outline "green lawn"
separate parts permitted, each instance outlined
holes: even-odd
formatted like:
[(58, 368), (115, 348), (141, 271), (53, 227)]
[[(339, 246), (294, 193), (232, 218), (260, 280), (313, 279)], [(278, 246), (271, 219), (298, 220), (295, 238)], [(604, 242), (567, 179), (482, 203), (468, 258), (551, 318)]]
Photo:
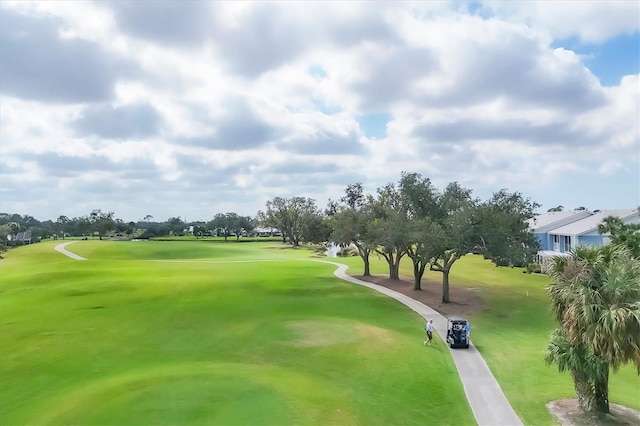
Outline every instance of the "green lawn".
[[(543, 360), (548, 334), (556, 326), (548, 311), (548, 301), (544, 288), (549, 279), (545, 276), (523, 274), (521, 268), (496, 267), (480, 256), (467, 255), (453, 265), (450, 281), (450, 285), (469, 288), (478, 293), (486, 303), (488, 309), (481, 314), (471, 317), (473, 343), (482, 354), (516, 412), (526, 425), (554, 424), (545, 407), (546, 402), (558, 399), (575, 397), (571, 376), (567, 373), (560, 375), (555, 367), (546, 365)], [(610, 401), (640, 410), (640, 380), (635, 369), (628, 365), (610, 378)], [(362, 274), (362, 262), (358, 257), (339, 260), (352, 266), (348, 272), (355, 274)], [(388, 274), (386, 263), (372, 255), (372, 274)], [(441, 274), (428, 271), (424, 280), (430, 285), (441, 286)], [(401, 274), (412, 278), (412, 267), (409, 260), (403, 259)]]
[[(173, 242), (133, 242), (81, 241), (68, 248), (90, 260), (78, 263), (52, 250), (56, 243), (47, 242), (10, 251), (0, 263), (0, 335), (1, 423), (164, 424), (359, 424), (474, 423), (469, 409), (458, 402), (465, 400), (451, 360), (442, 345), (427, 349), (421, 346), (422, 320), (396, 302), (331, 277), (332, 266), (309, 262), (314, 256), (306, 249), (283, 249), (278, 242), (241, 244), (204, 240)], [(486, 302), (489, 310), (472, 318), (474, 344), (479, 348), (519, 416), (528, 424), (553, 424), (545, 408), (546, 401), (574, 397), (571, 378), (542, 361), (548, 332), (554, 327), (544, 292), (547, 277), (523, 274), (519, 268), (496, 268), (479, 256), (467, 256), (454, 265), (450, 284), (474, 289)], [(610, 401), (640, 409), (640, 379), (629, 365), (611, 378)], [(349, 273), (361, 274), (360, 258), (338, 259), (352, 266)], [(372, 273), (386, 274), (386, 264), (373, 256)], [(427, 285), (439, 285), (440, 274), (427, 273)], [(410, 262), (404, 262), (400, 271), (410, 277)]]
[(283, 249), (276, 243), (225, 243), (207, 241), (141, 242), (78, 241), (67, 248), (90, 260), (77, 262), (52, 250), (58, 242), (45, 242), (9, 251), (0, 265), (0, 424), (403, 424), (474, 424), (452, 361), (442, 342), (431, 348), (424, 348), (422, 319), (394, 300), (332, 277), (333, 266), (312, 261), (311, 251)]

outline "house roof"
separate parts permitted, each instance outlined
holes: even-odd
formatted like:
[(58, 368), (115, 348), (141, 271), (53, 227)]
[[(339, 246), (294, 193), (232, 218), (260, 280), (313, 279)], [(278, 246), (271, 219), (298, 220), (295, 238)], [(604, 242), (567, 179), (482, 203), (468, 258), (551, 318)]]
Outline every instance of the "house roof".
[(638, 214), (637, 209), (618, 209), (614, 210), (603, 210), (590, 216), (549, 231), (549, 234), (566, 235), (583, 235), (595, 231), (604, 218), (611, 216), (617, 217), (623, 220)]
[(553, 228), (553, 224), (561, 225), (564, 223), (571, 222), (573, 218), (578, 221), (586, 215), (590, 215), (591, 212), (583, 210), (569, 210), (571, 211), (548, 212), (538, 215), (528, 220), (529, 226), (534, 232), (543, 228), (551, 226)]

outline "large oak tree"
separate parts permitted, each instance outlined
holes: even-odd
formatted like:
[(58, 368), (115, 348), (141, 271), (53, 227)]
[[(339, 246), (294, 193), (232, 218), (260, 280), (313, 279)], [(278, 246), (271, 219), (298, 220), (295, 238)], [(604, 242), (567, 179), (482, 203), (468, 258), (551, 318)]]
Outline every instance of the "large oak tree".
[(259, 212), (257, 216), (261, 217), (264, 224), (279, 229), (287, 237), (291, 245), (295, 247), (299, 246), (304, 228), (310, 223), (312, 219), (318, 216), (319, 212), (314, 199), (301, 197), (284, 198), (282, 197), (277, 197), (266, 202), (266, 212)]
[(372, 226), (373, 218), (371, 212), (371, 207), (368, 202), (361, 183), (349, 184), (345, 189), (345, 194), (340, 200), (340, 204), (335, 207), (335, 211), (332, 217), (333, 221), (333, 231), (330, 238), (336, 244), (340, 246), (348, 246), (352, 244), (357, 248), (359, 256), (363, 259), (364, 268), (363, 275), (370, 276), (370, 254), (376, 247), (372, 233)]

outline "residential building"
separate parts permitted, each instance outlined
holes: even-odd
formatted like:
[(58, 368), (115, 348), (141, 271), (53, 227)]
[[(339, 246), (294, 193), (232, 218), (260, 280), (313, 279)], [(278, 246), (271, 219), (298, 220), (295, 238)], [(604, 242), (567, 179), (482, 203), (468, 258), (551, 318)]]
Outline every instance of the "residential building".
[(549, 235), (549, 231), (575, 222), (593, 215), (593, 213), (587, 210), (575, 210), (571, 211), (548, 212), (538, 215), (529, 220), (529, 226), (538, 240), (539, 242), (541, 251), (559, 251), (559, 249), (555, 250), (553, 238)]
[(567, 256), (576, 246), (601, 246), (609, 244), (611, 235), (598, 233), (598, 226), (607, 217), (612, 216), (620, 218), (625, 224), (640, 223), (640, 216), (637, 209), (617, 209), (615, 210), (605, 210), (592, 212), (587, 210), (580, 210), (543, 213), (529, 220), (529, 226), (540, 243), (540, 250), (538, 254), (538, 263), (545, 265), (547, 261), (556, 256)]
[(602, 223), (605, 218), (611, 216), (619, 218), (624, 224), (640, 223), (640, 215), (637, 209), (619, 209), (615, 210), (604, 210), (596, 212), (585, 218), (548, 231), (549, 238), (553, 241), (553, 251), (565, 253), (570, 251), (577, 246), (602, 246), (610, 243), (610, 234), (600, 234), (598, 231), (598, 225)]

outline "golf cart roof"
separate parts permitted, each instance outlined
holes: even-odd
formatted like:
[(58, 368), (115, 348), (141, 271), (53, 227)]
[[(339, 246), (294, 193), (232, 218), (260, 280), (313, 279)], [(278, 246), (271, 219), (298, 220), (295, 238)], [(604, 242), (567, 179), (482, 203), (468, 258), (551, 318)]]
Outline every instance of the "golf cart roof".
[(453, 317), (449, 317), (449, 321), (452, 322), (462, 322), (466, 323), (467, 321), (467, 320), (461, 317), (455, 316), (451, 316)]

